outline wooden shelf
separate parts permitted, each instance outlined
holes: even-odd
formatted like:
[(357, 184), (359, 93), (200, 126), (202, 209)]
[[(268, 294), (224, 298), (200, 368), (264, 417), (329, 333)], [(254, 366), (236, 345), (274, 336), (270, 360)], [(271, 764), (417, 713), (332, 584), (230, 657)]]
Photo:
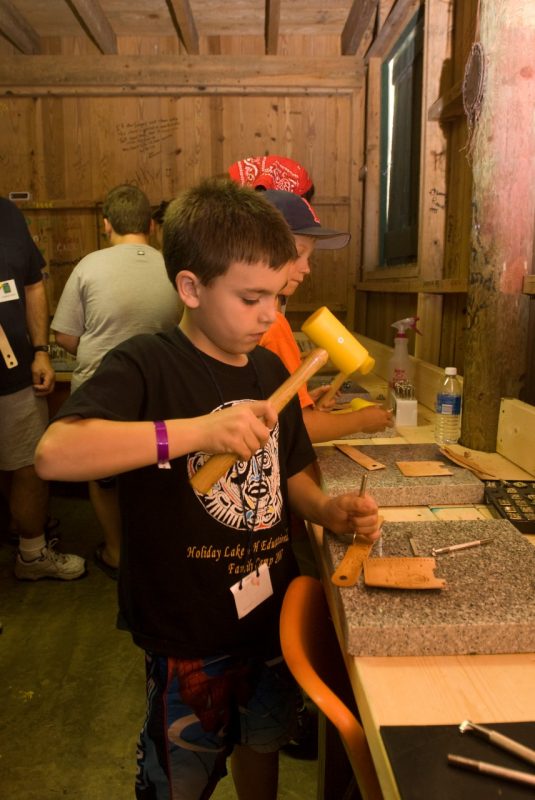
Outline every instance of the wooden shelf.
[(454, 293), (465, 293), (468, 289), (468, 283), (466, 279), (457, 279), (425, 280), (413, 278), (403, 279), (404, 278), (391, 279), (387, 274), (383, 279), (368, 280), (357, 282), (356, 287), (357, 291), (399, 293), (449, 294)]
[(458, 81), (429, 107), (428, 116), (428, 121), (444, 121), (453, 120), (464, 115), (464, 110), (462, 94), (462, 81)]
[(74, 200), (67, 200), (59, 199), (38, 201), (33, 199), (29, 201), (23, 200), (11, 200), (21, 211), (66, 210), (88, 210), (95, 211), (102, 206), (102, 201), (82, 200), (78, 201)]

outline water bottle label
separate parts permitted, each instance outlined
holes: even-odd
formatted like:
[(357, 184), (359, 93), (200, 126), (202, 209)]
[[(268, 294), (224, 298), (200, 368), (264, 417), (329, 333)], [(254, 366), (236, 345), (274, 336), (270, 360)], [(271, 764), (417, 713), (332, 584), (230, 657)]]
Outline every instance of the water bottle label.
[(436, 411), (439, 414), (457, 416), (461, 414), (461, 396), (457, 395), (437, 394)]

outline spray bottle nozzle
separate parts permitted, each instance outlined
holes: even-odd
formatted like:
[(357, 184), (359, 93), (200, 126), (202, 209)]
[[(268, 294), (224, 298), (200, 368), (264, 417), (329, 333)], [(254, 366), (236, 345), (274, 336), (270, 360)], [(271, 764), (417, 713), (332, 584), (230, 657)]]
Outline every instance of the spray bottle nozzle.
[(397, 332), (396, 336), (401, 336), (405, 337), (407, 329), (413, 329), (417, 334), (422, 335), (420, 331), (417, 329), (416, 324), (419, 318), (420, 317), (409, 317), (397, 321), (391, 325), (396, 328), (398, 332)]

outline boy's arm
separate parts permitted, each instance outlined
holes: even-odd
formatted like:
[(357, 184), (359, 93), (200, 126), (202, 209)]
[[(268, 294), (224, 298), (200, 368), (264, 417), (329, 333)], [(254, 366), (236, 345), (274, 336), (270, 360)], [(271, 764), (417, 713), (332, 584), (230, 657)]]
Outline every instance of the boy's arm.
[[(86, 419), (72, 415), (52, 423), (41, 439), (36, 450), (35, 464), (38, 475), (45, 480), (66, 480), (81, 481), (97, 479), (157, 463), (156, 435), (153, 422), (122, 422), (94, 418)], [(166, 420), (170, 459), (200, 450), (211, 453), (236, 453), (242, 460), (248, 460), (257, 449), (265, 444), (278, 417), (268, 400), (248, 403), (242, 403), (220, 411), (195, 418)]]
[(303, 419), (312, 443), (329, 441), (350, 434), (358, 432), (373, 432), (383, 430), (387, 427), (392, 427), (394, 423), (391, 410), (386, 410), (379, 406), (370, 406), (363, 409), (346, 413), (335, 414), (313, 408), (303, 408)]
[(380, 531), (377, 505), (370, 495), (361, 496), (356, 492), (332, 497), (327, 495), (321, 490), (316, 481), (314, 467), (310, 466), (292, 476), (288, 481), (288, 490), (290, 505), (293, 511), (302, 518), (325, 527), (337, 534), (351, 534), (356, 533), (373, 541), (380, 537)]
[(80, 340), (80, 337), (67, 334), (59, 331), (55, 331), (55, 339), (58, 345), (64, 349), (69, 353), (76, 356)]

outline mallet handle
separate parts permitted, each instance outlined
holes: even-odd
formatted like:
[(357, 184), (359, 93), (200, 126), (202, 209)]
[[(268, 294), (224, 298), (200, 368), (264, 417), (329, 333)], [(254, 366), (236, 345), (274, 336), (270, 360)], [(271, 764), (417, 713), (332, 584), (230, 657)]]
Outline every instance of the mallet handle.
[[(270, 396), (269, 400), (274, 406), (277, 413), (281, 411), (306, 381), (328, 362), (328, 354), (326, 350), (318, 348), (311, 352), (296, 371)], [(209, 458), (190, 480), (191, 486), (201, 494), (207, 494), (213, 486), (240, 457), (235, 454), (217, 454)]]
[(334, 397), (338, 390), (348, 378), (348, 375), (342, 372), (340, 372), (333, 380), (327, 392), (323, 395), (321, 397), (318, 403), (316, 404), (317, 408), (322, 408)]

